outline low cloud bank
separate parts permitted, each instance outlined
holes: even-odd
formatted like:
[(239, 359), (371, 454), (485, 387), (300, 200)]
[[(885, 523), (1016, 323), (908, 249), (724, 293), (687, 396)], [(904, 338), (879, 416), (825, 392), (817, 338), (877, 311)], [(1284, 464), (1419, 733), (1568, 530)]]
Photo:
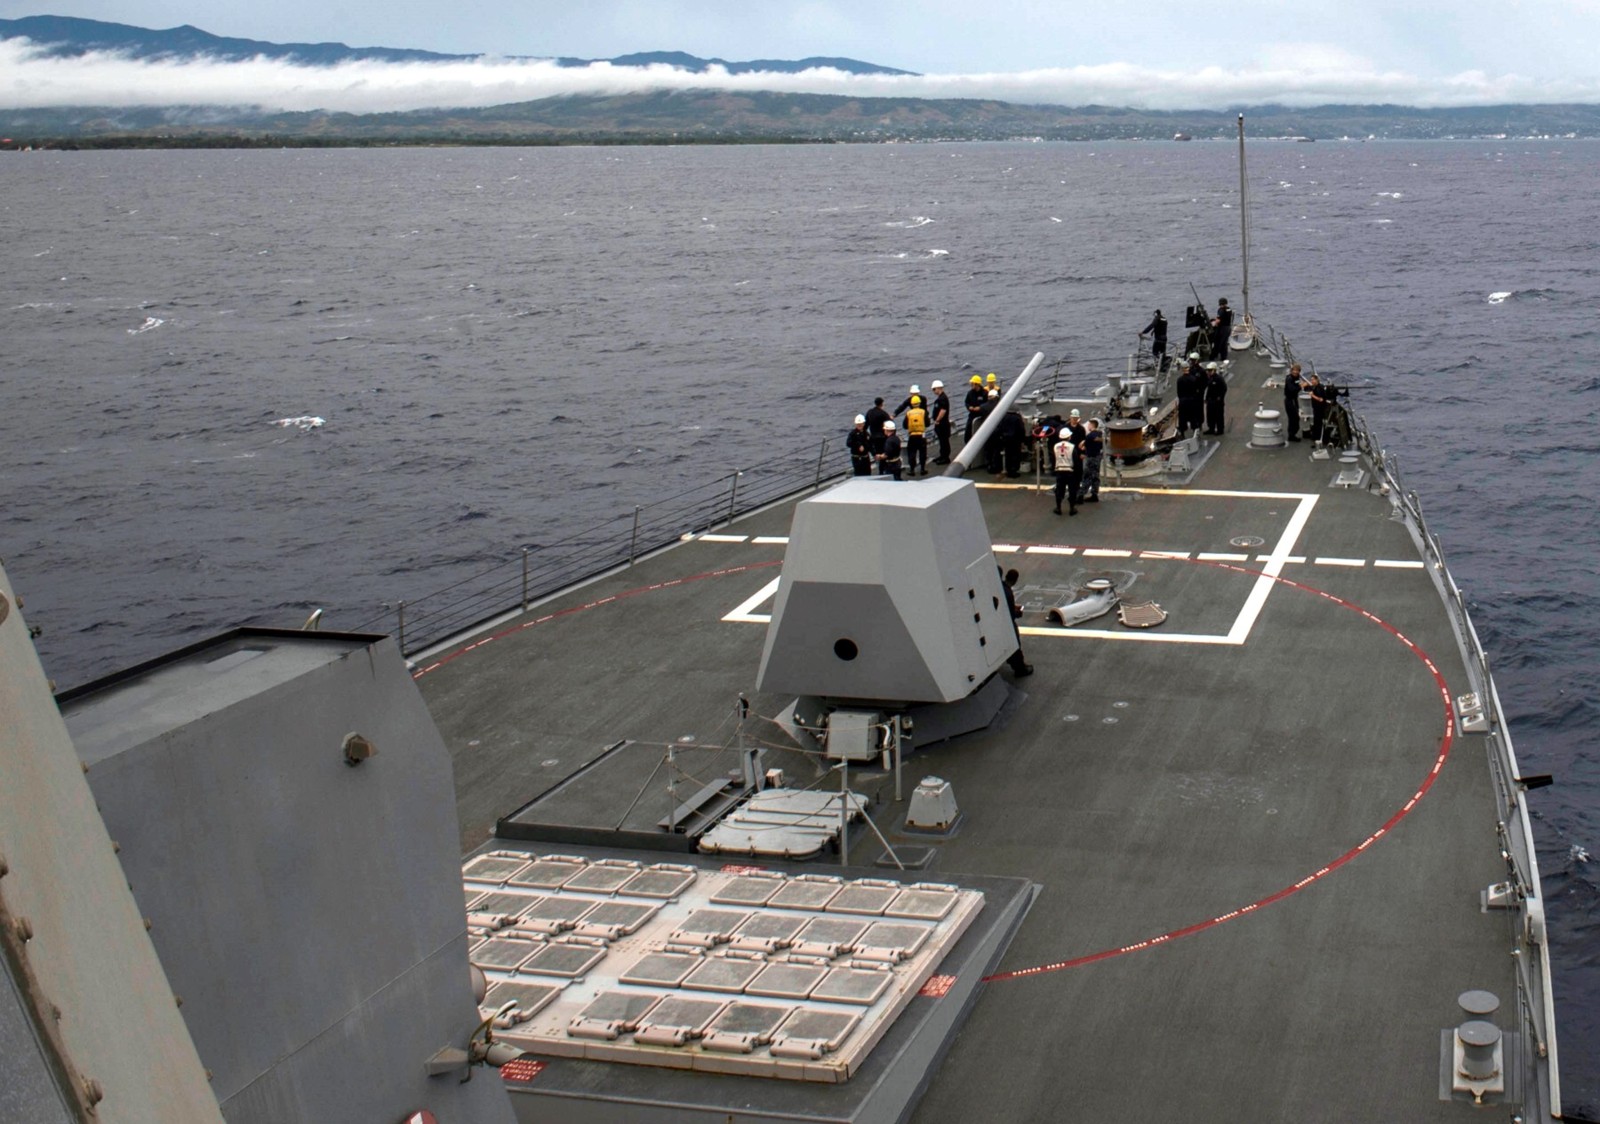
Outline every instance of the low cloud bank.
[(1511, 104), (1600, 102), (1600, 80), (1542, 79), (1470, 71), (1439, 80), (1345, 65), (1170, 71), (1124, 63), (987, 74), (855, 75), (827, 68), (795, 73), (692, 73), (664, 66), (632, 69), (599, 62), (582, 68), (561, 67), (552, 62), (487, 58), (445, 63), (352, 62), (331, 67), (312, 67), (271, 60), (151, 62), (98, 52), (75, 58), (43, 58), (25, 39), (0, 40), (0, 107), (224, 105), (291, 111), (389, 112), (415, 109), (480, 107), (572, 95), (608, 95), (710, 88), (744, 92), (767, 91), (868, 97), (993, 99), (1025, 104), (1125, 106), (1151, 110), (1223, 109), (1239, 105), (1395, 104), (1426, 109)]

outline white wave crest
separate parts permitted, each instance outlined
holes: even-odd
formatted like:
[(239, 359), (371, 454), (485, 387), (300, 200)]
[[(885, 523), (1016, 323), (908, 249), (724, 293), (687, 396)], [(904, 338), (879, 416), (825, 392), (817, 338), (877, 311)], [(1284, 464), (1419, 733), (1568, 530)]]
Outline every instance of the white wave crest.
[(1489, 294), (1487, 298), (1487, 303), (1494, 304), (1502, 303), (1514, 294), (1510, 291), (1497, 291)]
[(147, 332), (159, 327), (165, 323), (164, 319), (157, 317), (147, 317), (139, 327), (135, 328), (127, 329), (128, 334), (132, 335)]
[(319, 416), (306, 415), (302, 416), (278, 419), (273, 424), (279, 427), (288, 428), (296, 428), (304, 431), (308, 431), (322, 427), (326, 424), (325, 419)]

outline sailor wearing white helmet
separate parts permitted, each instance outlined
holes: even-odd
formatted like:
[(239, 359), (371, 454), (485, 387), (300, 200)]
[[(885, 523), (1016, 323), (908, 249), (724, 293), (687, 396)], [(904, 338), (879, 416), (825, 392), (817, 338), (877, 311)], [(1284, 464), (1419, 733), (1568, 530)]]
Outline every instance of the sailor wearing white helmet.
[(853, 474), (857, 476), (871, 476), (873, 458), (871, 441), (867, 429), (865, 414), (857, 414), (854, 419), (854, 427), (847, 433), (846, 442), (851, 458)]
[(892, 476), (897, 481), (902, 480), (901, 441), (896, 431), (896, 424), (892, 420), (883, 422), (883, 447), (877, 455), (880, 475)]
[(940, 465), (949, 465), (951, 458), (951, 441), (952, 429), (949, 398), (941, 380), (934, 380), (931, 385), (934, 396), (931, 413), (933, 431), (939, 443), (938, 456), (933, 463)]

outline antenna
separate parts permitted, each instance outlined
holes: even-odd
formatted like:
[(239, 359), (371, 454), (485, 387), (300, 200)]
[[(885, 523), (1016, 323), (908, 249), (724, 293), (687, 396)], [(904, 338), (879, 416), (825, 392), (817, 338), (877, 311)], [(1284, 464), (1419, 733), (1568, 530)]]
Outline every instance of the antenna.
[(1244, 139), (1244, 116), (1242, 112), (1238, 115), (1240, 204), (1241, 247), (1243, 266), (1242, 289), (1243, 318), (1246, 323), (1250, 323), (1249, 277), (1248, 199)]

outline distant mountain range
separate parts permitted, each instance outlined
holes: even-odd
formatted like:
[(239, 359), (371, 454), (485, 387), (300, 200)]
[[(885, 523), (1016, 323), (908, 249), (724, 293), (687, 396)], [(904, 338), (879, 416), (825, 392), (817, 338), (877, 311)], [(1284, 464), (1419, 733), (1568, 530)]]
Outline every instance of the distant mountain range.
[[(421, 50), (381, 47), (353, 48), (341, 43), (279, 43), (218, 36), (188, 25), (158, 31), (123, 24), (56, 16), (37, 16), (0, 20), (0, 39), (25, 38), (43, 46), (47, 57), (78, 57), (93, 51), (116, 51), (130, 58), (167, 61), (202, 57), (225, 61), (242, 61), (254, 58), (278, 59), (306, 65), (329, 66), (352, 61), (421, 62), (466, 61), (486, 56), (439, 53)], [(846, 58), (816, 57), (794, 60), (729, 61), (716, 58), (706, 59), (682, 52), (666, 51), (630, 54), (602, 60), (561, 57), (548, 60), (563, 66), (582, 67), (601, 60), (616, 66), (639, 67), (664, 64), (700, 74), (717, 65), (732, 73), (766, 72), (793, 73), (826, 66), (849, 73), (901, 75), (913, 73)]]
[[(856, 142), (1013, 139), (1072, 140), (1232, 138), (1236, 111), (1158, 111), (1099, 106), (1023, 105), (988, 99), (876, 98), (706, 89), (587, 96), (571, 95), (489, 107), (378, 113), (286, 112), (234, 106), (0, 108), (0, 146), (185, 146), (393, 144), (739, 143), (777, 141)], [(1390, 105), (1352, 105), (1297, 108), (1269, 105), (1245, 108), (1253, 137), (1385, 139), (1600, 137), (1600, 105), (1511, 105), (1449, 109), (1421, 109)], [(61, 58), (110, 49), (136, 58), (170, 60), (197, 57), (231, 60), (267, 57), (318, 66), (362, 59), (401, 62), (454, 61), (481, 57), (387, 48), (351, 48), (341, 44), (278, 44), (218, 37), (190, 26), (158, 31), (88, 20), (40, 16), (0, 21), (0, 38), (25, 36)], [(651, 52), (604, 60), (615, 66), (670, 65), (698, 73), (715, 64), (734, 72), (795, 72), (823, 65), (862, 74), (910, 74), (842, 57), (729, 62), (674, 52)], [(561, 65), (581, 66), (597, 60), (561, 58)]]

